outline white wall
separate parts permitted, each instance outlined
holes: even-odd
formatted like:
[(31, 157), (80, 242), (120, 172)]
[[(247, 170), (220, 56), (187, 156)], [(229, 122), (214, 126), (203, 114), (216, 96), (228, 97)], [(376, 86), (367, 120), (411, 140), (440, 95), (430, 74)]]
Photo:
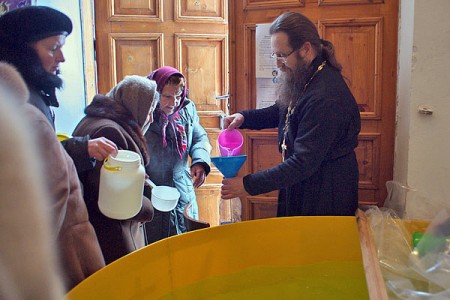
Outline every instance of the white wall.
[[(450, 141), (450, 77), (448, 73), (448, 67), (450, 63), (450, 19), (448, 15), (450, 8), (450, 0), (401, 0), (400, 13), (399, 40), (398, 91), (397, 120), (395, 148), (394, 175), (394, 180), (415, 190), (408, 193), (406, 200), (406, 218), (431, 219), (443, 208), (450, 209), (450, 161), (449, 157)], [(418, 112), (418, 105), (426, 105), (433, 109), (433, 115), (425, 115)]]
[(69, 0), (71, 1), (51, 0), (37, 0), (34, 4), (52, 7), (68, 15), (73, 24), (73, 30), (66, 40), (66, 45), (62, 48), (66, 61), (61, 66), (61, 76), (64, 81), (64, 88), (56, 93), (60, 104), (59, 108), (55, 109), (56, 119), (56, 132), (63, 132), (71, 134), (76, 125), (84, 115), (84, 109), (86, 101), (85, 96), (86, 92), (84, 82), (84, 74), (82, 48), (82, 40), (80, 14), (80, 6), (79, 1)]

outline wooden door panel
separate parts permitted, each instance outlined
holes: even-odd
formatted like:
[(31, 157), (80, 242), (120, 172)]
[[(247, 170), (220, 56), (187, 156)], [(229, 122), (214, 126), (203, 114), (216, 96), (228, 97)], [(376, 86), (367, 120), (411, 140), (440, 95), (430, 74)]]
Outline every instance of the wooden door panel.
[(141, 0), (123, 0), (119, 1), (114, 1), (114, 12), (118, 14), (125, 14), (146, 15), (150, 15), (155, 14), (155, 11), (156, 5), (155, 1)]
[(178, 59), (176, 64), (186, 77), (189, 87), (189, 97), (195, 100), (198, 111), (218, 112), (219, 116), (227, 111), (226, 104), (222, 101), (217, 101), (215, 97), (228, 94), (228, 44), (226, 35), (198, 35), (176, 34), (175, 38), (177, 47), (175, 52)]
[(111, 73), (116, 75), (110, 78), (114, 80), (109, 84), (113, 87), (127, 75), (137, 75), (146, 76), (159, 65), (161, 64), (162, 58), (162, 35), (158, 34), (151, 34), (122, 33), (118, 34), (110, 34), (110, 39), (112, 46), (112, 51), (114, 59), (110, 65), (111, 69)]
[(372, 118), (379, 119), (381, 116), (380, 106), (381, 102), (381, 92), (382, 74), (381, 70), (383, 61), (382, 55), (382, 18), (355, 18), (353, 19), (325, 20), (319, 20), (319, 31), (323, 39), (329, 40), (334, 44), (336, 51), (336, 57), (343, 67), (342, 73), (348, 84), (357, 102), (361, 112), (362, 119)]
[[(254, 173), (260, 171), (265, 170), (277, 164), (281, 163), (281, 155), (278, 150), (277, 133), (272, 131), (273, 132), (266, 132), (250, 131), (245, 135), (247, 144), (248, 152), (251, 159), (249, 160), (247, 165), (251, 168), (245, 172)], [(268, 194), (276, 194), (276, 192), (272, 192)]]
[[(267, 169), (280, 163), (281, 161), (281, 155), (278, 150), (277, 133), (272, 131), (271, 132), (261, 131), (247, 131), (244, 136), (245, 140), (245, 149), (247, 156), (247, 160), (245, 164), (241, 169), (239, 173), (241, 176), (249, 173), (253, 173)], [(241, 216), (245, 219), (257, 219), (276, 216), (276, 208), (278, 191), (273, 191), (262, 195), (243, 197), (241, 198), (243, 210), (243, 215)]]
[(300, 7), (304, 6), (304, 0), (243, 0), (244, 8), (244, 10), (261, 9), (286, 8), (293, 7)]
[(155, 18), (159, 18), (161, 14), (162, 2), (164, 0), (108, 0), (107, 8), (109, 9), (111, 20), (115, 20), (115, 17), (126, 16), (133, 18), (139, 17), (143, 17), (144, 19)]
[(216, 129), (221, 127), (221, 117), (218, 117), (218, 113), (213, 111), (214, 112), (204, 112), (204, 111), (199, 114), (199, 116), (201, 121), (200, 121), (204, 128), (207, 129)]
[(192, 1), (184, 0), (178, 0), (175, 4), (176, 20), (188, 20), (193, 19), (198, 21), (199, 19), (208, 18), (207, 22), (216, 22), (227, 23), (228, 1), (212, 0)]
[(361, 205), (378, 205), (378, 199), (376, 198), (377, 192), (380, 188), (379, 176), (380, 164), (380, 134), (376, 133), (374, 134), (360, 133), (358, 140), (359, 142), (358, 146), (355, 150), (357, 156), (359, 173), (359, 191), (371, 191), (364, 193), (360, 193), (359, 201)]

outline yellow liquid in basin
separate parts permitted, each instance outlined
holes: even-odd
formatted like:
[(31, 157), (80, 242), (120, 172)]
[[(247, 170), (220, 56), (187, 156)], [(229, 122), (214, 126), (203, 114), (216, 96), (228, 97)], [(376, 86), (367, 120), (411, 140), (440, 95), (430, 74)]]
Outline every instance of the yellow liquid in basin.
[(362, 262), (321, 262), (323, 263), (290, 267), (266, 267), (262, 266), (254, 267), (235, 273), (209, 278), (180, 289), (175, 290), (159, 299), (167, 300), (210, 299), (212, 300), (231, 299), (339, 299), (347, 300), (352, 299), (368, 299), (368, 294)]

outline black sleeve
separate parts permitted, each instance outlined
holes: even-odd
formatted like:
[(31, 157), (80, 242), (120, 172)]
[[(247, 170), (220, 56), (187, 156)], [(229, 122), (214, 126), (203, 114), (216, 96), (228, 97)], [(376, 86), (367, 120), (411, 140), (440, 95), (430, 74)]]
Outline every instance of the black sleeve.
[(88, 134), (87, 136), (70, 138), (61, 142), (63, 146), (67, 152), (74, 162), (78, 173), (88, 170), (92, 169), (95, 165), (95, 161), (89, 157), (88, 150), (88, 142), (90, 138)]
[(342, 115), (338, 104), (331, 99), (327, 99), (317, 98), (310, 102), (301, 109), (301, 120), (298, 124), (297, 133), (294, 143), (294, 154), (280, 164), (268, 169), (247, 175), (243, 178), (245, 190), (251, 195), (256, 195), (291, 186), (304, 180), (317, 172), (320, 166), (325, 159), (326, 155), (342, 126)]
[(272, 106), (260, 109), (247, 110), (240, 112), (244, 117), (244, 122), (240, 128), (241, 129), (250, 129), (257, 130), (269, 128), (274, 128), (278, 127), (279, 121), (279, 108), (277, 104), (272, 105)]

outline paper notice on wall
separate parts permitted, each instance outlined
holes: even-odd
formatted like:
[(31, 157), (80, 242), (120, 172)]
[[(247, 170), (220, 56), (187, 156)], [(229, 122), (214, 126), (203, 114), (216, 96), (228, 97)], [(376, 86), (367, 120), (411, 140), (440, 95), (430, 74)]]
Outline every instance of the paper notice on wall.
[(262, 108), (273, 105), (276, 100), (276, 92), (279, 82), (279, 70), (276, 65), (276, 60), (270, 57), (272, 53), (271, 44), (271, 37), (269, 33), (270, 24), (257, 24), (256, 29), (256, 96), (256, 108)]
[(276, 92), (277, 83), (274, 83), (272, 78), (256, 78), (256, 90), (257, 100), (256, 107), (257, 109), (262, 108), (264, 108), (270, 106), (274, 104), (277, 97)]

